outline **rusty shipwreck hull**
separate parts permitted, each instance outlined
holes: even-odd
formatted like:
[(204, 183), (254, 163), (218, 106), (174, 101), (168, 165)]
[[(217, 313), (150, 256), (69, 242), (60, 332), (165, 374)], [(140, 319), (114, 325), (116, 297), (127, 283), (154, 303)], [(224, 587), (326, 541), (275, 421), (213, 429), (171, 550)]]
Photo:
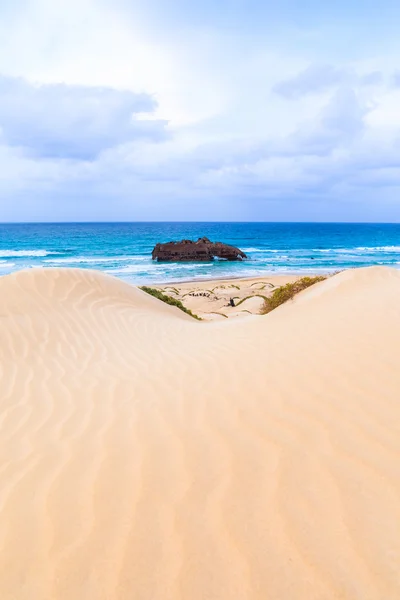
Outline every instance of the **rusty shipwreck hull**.
[(156, 244), (152, 252), (152, 259), (160, 262), (175, 261), (190, 261), (194, 262), (211, 261), (215, 258), (225, 259), (229, 261), (239, 261), (247, 258), (246, 254), (236, 247), (220, 242), (211, 242), (208, 238), (204, 237), (194, 241), (190, 240), (174, 241)]

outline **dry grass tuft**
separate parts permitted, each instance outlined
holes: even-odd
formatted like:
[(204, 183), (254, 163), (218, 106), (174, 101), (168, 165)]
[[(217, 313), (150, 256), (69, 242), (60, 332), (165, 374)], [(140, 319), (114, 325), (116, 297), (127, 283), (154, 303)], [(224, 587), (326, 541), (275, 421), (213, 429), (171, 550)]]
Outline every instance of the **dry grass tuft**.
[(292, 299), (293, 299), (296, 294), (309, 287), (326, 279), (324, 276), (316, 276), (314, 277), (304, 277), (298, 280), (293, 283), (289, 283), (274, 290), (270, 297), (266, 298), (262, 314), (267, 314), (279, 306)]

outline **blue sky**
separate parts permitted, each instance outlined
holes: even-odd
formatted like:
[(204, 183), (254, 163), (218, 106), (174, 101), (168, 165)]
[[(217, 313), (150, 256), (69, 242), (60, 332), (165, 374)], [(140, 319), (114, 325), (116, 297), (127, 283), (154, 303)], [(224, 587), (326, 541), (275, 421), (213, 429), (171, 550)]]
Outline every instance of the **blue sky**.
[(400, 221), (400, 39), (397, 33), (400, 20), (400, 3), (363, 1), (349, 2), (232, 0), (194, 2), (187, 0), (112, 0), (3, 0), (0, 5), (0, 221), (191, 220)]

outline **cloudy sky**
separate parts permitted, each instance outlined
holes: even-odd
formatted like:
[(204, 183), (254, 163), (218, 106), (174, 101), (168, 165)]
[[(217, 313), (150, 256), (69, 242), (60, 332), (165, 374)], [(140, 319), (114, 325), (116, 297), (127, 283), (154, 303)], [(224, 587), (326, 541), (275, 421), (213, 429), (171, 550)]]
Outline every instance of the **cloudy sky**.
[(318, 0), (202, 0), (0, 0), (0, 221), (210, 220), (271, 221), (400, 221), (400, 2), (392, 0), (341, 0), (325, 2)]

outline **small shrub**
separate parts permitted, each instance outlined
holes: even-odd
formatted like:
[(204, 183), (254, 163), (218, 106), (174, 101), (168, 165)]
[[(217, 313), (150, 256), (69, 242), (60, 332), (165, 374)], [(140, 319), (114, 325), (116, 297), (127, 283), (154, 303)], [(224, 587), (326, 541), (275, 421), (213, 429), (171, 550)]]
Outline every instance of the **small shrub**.
[(262, 314), (267, 314), (279, 306), (292, 299), (299, 292), (319, 282), (323, 281), (327, 278), (323, 276), (316, 276), (314, 277), (304, 277), (298, 280), (293, 283), (289, 283), (274, 290), (270, 297), (266, 298)]
[(195, 314), (184, 306), (180, 300), (171, 297), (165, 294), (159, 290), (145, 286), (141, 286), (140, 289), (145, 292), (154, 297), (164, 302), (169, 305), (174, 306), (178, 308), (195, 319), (202, 320), (199, 316)]

